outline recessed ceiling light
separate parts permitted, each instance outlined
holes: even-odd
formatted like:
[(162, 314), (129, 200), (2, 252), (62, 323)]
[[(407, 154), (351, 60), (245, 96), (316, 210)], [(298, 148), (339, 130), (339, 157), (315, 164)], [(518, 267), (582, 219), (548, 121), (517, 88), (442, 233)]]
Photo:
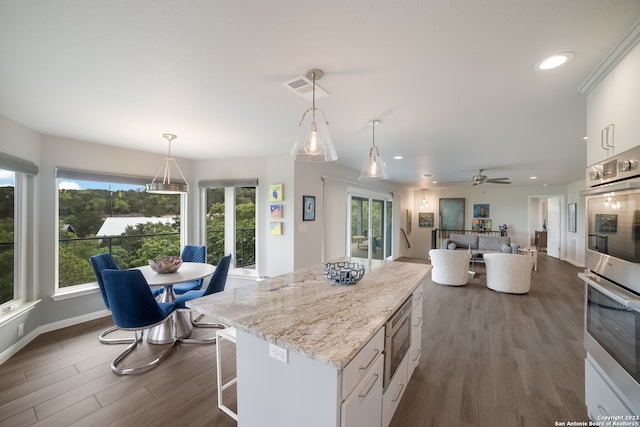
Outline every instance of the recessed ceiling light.
[(533, 180), (537, 179), (537, 176), (530, 176), (529, 179)]
[(536, 69), (541, 70), (547, 70), (555, 68), (560, 66), (571, 60), (575, 55), (574, 53), (570, 52), (562, 52), (564, 53), (559, 53), (548, 57), (538, 62), (535, 66)]
[(403, 158), (403, 156), (399, 155), (397, 155), (393, 157), (393, 159), (398, 160), (404, 159)]
[(435, 176), (431, 173), (425, 173), (421, 175), (423, 176), (421, 177), (427, 178)]

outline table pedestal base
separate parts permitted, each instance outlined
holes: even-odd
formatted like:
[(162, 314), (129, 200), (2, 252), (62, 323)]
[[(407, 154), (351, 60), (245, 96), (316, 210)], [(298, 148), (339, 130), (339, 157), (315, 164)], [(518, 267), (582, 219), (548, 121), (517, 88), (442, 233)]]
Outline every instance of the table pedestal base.
[(176, 310), (173, 316), (168, 317), (165, 321), (158, 325), (151, 328), (147, 331), (147, 342), (154, 344), (165, 344), (173, 342), (173, 338), (172, 329), (175, 315), (175, 323), (177, 330), (177, 339), (190, 337), (193, 328), (191, 322), (189, 310)]

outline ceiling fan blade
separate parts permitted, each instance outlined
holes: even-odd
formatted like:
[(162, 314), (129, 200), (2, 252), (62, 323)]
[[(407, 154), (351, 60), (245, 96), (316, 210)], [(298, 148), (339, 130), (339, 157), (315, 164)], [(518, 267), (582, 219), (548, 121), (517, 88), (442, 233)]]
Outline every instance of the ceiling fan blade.
[(507, 180), (507, 181), (511, 179), (509, 178), (504, 177), (500, 178), (489, 178), (488, 181), (502, 181)]
[(498, 184), (511, 184), (511, 182), (510, 181), (498, 180), (497, 181), (493, 179), (488, 179), (486, 182)]

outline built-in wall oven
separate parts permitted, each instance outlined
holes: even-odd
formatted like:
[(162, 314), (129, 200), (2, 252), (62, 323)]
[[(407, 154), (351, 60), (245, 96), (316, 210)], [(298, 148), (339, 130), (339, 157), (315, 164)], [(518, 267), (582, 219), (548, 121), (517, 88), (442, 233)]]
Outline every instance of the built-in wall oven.
[(411, 344), (411, 325), (412, 297), (409, 297), (395, 313), (391, 317), (385, 325), (384, 364), (383, 389), (386, 389), (407, 352)]
[(586, 211), (586, 247), (585, 262), (587, 269), (580, 277), (585, 283), (585, 314), (584, 347), (606, 377), (607, 382), (630, 411), (640, 415), (640, 146), (587, 168), (586, 179), (589, 188), (584, 192)]

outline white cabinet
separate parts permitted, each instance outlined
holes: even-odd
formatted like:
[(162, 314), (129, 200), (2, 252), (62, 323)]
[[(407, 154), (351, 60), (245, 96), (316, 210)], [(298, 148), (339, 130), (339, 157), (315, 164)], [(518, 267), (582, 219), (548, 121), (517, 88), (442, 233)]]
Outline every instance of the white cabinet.
[(422, 333), (423, 311), (423, 285), (421, 284), (413, 294), (413, 306), (411, 318), (412, 327), (411, 338), (411, 345), (408, 354), (408, 378), (410, 379), (415, 369), (418, 365), (421, 354), (421, 341)]
[[(345, 399), (363, 379), (374, 364), (376, 357), (383, 353), (384, 345), (384, 328), (381, 328), (376, 334), (358, 353), (349, 363), (344, 369), (342, 375), (342, 398)], [(382, 382), (379, 387), (382, 388)]]
[(388, 426), (391, 421), (399, 403), (406, 389), (408, 381), (408, 357), (405, 357), (398, 367), (392, 379), (384, 393), (382, 399), (382, 426), (384, 427)]
[(383, 387), (382, 388), (383, 376), (384, 358), (382, 354), (378, 354), (373, 361), (369, 369), (367, 369), (361, 380), (343, 402), (341, 408), (341, 424), (343, 427), (360, 426), (381, 426), (381, 406)]
[(609, 386), (597, 368), (592, 363), (588, 357), (585, 361), (585, 402), (589, 418), (594, 421), (601, 421), (602, 417), (615, 416), (634, 415), (623, 403), (614, 391)]
[(591, 165), (627, 150), (639, 144), (638, 136), (640, 131), (640, 81), (637, 77), (640, 73), (640, 44), (627, 54), (598, 84), (588, 95), (587, 104), (587, 165)]

